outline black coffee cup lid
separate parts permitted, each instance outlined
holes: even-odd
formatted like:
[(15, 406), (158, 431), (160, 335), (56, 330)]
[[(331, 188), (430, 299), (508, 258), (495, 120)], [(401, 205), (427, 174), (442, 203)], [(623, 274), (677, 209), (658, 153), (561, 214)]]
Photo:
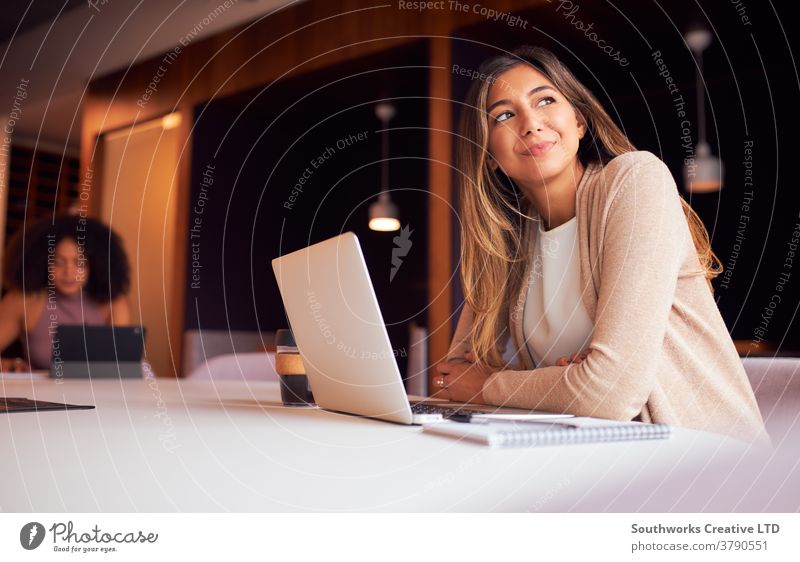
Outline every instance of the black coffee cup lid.
[(275, 338), (275, 345), (278, 346), (296, 347), (296, 343), (291, 329), (280, 329), (276, 331)]

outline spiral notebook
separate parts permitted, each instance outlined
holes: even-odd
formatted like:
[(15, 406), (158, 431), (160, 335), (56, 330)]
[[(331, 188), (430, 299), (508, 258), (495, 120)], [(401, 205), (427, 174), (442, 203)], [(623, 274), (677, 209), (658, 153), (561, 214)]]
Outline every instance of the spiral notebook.
[(665, 439), (672, 433), (669, 425), (628, 422), (620, 422), (587, 418), (573, 418), (566, 421), (550, 421), (546, 420), (518, 422), (463, 423), (451, 422), (423, 425), (423, 432), (455, 438), (499, 448), (516, 447), (528, 447), (638, 440)]

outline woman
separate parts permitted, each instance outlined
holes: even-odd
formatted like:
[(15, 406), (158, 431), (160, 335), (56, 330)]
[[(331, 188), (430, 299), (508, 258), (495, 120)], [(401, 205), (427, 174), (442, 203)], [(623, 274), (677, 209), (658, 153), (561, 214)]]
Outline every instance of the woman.
[[(6, 283), (10, 290), (0, 302), (0, 349), (4, 349), (15, 340), (20, 339), (27, 360), (33, 369), (47, 369), (50, 365), (55, 329), (59, 324), (116, 325), (130, 325), (132, 312), (126, 295), (129, 289), (129, 264), (119, 237), (97, 220), (68, 215), (57, 215), (54, 219), (48, 218), (34, 223), (30, 228), (17, 234), (9, 244), (6, 268)], [(4, 359), (3, 370), (10, 370), (8, 361)]]
[(636, 150), (590, 92), (550, 52), (542, 48), (524, 47), (485, 61), (479, 72), (487, 80), (473, 82), (463, 110), (458, 158), (462, 220), (462, 279), (466, 301), (446, 361), (438, 365), (437, 396), (450, 399), (572, 413), (577, 415), (668, 424), (724, 433), (746, 440), (768, 442), (756, 401), (740, 360), (712, 296), (710, 280), (721, 272), (700, 219), (679, 196), (667, 166), (652, 153)]

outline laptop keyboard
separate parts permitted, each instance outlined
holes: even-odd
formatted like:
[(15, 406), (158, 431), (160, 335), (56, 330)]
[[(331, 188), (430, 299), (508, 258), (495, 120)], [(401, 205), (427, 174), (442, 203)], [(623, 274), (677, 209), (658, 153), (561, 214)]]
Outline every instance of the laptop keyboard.
[(416, 403), (411, 405), (412, 414), (440, 414), (442, 417), (447, 418), (455, 414), (482, 414), (486, 412), (480, 410), (463, 407), (448, 407), (440, 406), (424, 403)]

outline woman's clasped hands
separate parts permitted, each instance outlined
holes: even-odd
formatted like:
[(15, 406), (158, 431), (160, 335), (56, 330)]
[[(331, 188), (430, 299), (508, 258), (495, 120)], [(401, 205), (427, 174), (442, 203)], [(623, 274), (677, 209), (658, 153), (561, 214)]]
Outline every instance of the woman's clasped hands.
[[(470, 351), (466, 351), (463, 361), (444, 361), (438, 364), (436, 368), (439, 374), (434, 377), (434, 390), (433, 397), (457, 402), (472, 403), (484, 403), (482, 391), (486, 381), (494, 372), (493, 368), (477, 363), (474, 354)], [(581, 352), (568, 356), (558, 357), (555, 366), (565, 366), (582, 362), (591, 353), (591, 349), (586, 349)]]
[(477, 363), (473, 353), (469, 351), (464, 355), (464, 360), (455, 362), (444, 361), (435, 366), (440, 375), (434, 376), (434, 385), (435, 391), (432, 397), (445, 399), (456, 402), (475, 403), (484, 403), (482, 392), (483, 386), (486, 381), (493, 373), (494, 369)]

